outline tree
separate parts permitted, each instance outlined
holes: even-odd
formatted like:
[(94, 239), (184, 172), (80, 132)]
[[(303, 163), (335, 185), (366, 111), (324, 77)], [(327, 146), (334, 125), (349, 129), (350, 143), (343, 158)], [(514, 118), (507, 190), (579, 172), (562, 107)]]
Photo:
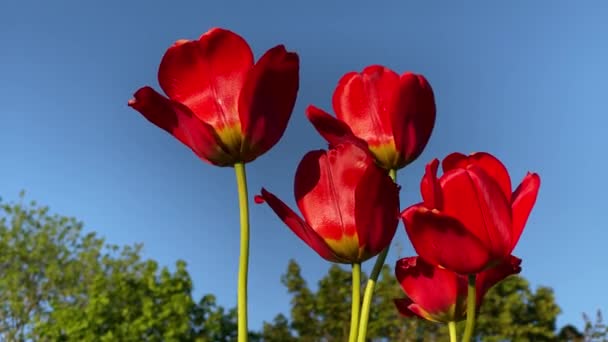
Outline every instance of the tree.
[(587, 314), (583, 314), (583, 319), (585, 322), (584, 333), (585, 341), (602, 342), (608, 342), (608, 328), (603, 320), (603, 316), (601, 310), (597, 310), (596, 315), (595, 321), (592, 321)]
[(282, 314), (278, 314), (275, 318), (272, 324), (265, 322), (263, 328), (261, 336), (262, 341), (267, 342), (295, 342), (298, 340), (291, 334), (288, 318)]
[(570, 324), (561, 328), (559, 333), (558, 336), (558, 341), (563, 342), (583, 342), (585, 341), (584, 336), (576, 327)]
[(287, 271), (281, 278), (281, 282), (287, 287), (289, 293), (293, 296), (291, 300), (291, 316), (292, 322), (290, 326), (297, 334), (301, 342), (312, 342), (317, 341), (320, 337), (320, 332), (318, 328), (319, 321), (315, 314), (317, 310), (316, 303), (314, 295), (307, 285), (300, 272), (300, 266), (294, 260), (290, 260), (288, 264)]
[(527, 280), (520, 276), (511, 276), (491, 289), (485, 297), (476, 326), (477, 335), (484, 341), (495, 342), (507, 340), (514, 341), (554, 341), (557, 337), (555, 332), (556, 328), (556, 319), (561, 310), (556, 303), (552, 289), (542, 286), (532, 291)]
[(194, 332), (192, 321), (196, 306), (191, 296), (192, 283), (184, 262), (178, 261), (173, 272), (165, 268), (160, 269), (155, 261), (140, 259), (141, 246), (123, 247), (107, 245), (93, 233), (83, 234), (82, 223), (73, 218), (50, 214), (47, 207), (40, 207), (34, 202), (23, 205), (23, 194), (18, 204), (0, 202), (0, 341), (183, 341), (194, 340)]

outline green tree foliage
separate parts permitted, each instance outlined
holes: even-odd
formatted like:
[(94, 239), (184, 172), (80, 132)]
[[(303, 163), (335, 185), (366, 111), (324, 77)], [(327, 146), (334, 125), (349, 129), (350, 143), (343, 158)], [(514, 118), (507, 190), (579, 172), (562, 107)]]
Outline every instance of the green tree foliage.
[(528, 281), (520, 276), (511, 276), (504, 281), (496, 285), (487, 295), (481, 308), (479, 318), (476, 326), (477, 333), (483, 341), (496, 342), (505, 340), (526, 342), (531, 341), (554, 341), (557, 337), (555, 332), (556, 328), (556, 319), (561, 310), (556, 303), (552, 289), (545, 287), (538, 287), (535, 292), (530, 289)]
[(558, 341), (563, 342), (585, 342), (584, 335), (574, 326), (570, 324), (561, 328), (559, 333), (558, 336)]
[(597, 310), (595, 320), (592, 320), (587, 314), (583, 314), (584, 326), (583, 332), (581, 332), (574, 326), (569, 324), (561, 328), (558, 336), (559, 342), (608, 342), (608, 326), (604, 323), (601, 310)]
[(128, 247), (106, 246), (103, 240), (90, 233), (85, 235), (82, 231), (82, 224), (73, 218), (50, 214), (48, 208), (38, 206), (33, 201), (26, 206), (22, 202), (15, 204), (0, 203), (0, 341), (182, 341), (192, 337), (191, 311), (196, 307), (191, 297), (192, 284), (184, 262), (178, 262), (173, 273), (166, 268), (160, 269), (154, 261), (140, 259), (141, 246)]
[(602, 313), (599, 309), (596, 313), (595, 321), (591, 320), (587, 314), (583, 314), (583, 318), (585, 322), (584, 333), (585, 341), (602, 342), (608, 342), (608, 326), (604, 323)]
[(264, 323), (264, 324), (261, 336), (261, 340), (265, 342), (295, 342), (298, 340), (292, 335), (288, 319), (282, 314), (278, 314), (275, 318), (272, 324), (268, 323)]

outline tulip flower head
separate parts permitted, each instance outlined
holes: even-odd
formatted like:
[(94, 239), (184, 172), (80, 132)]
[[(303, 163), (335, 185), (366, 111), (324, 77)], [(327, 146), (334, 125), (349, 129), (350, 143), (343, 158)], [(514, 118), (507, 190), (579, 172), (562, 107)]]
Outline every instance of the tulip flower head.
[[(397, 309), (403, 316), (410, 317), (416, 316), (431, 321), (444, 323), (461, 321), (466, 318), (467, 305), (467, 277), (456, 273), (449, 270), (428, 264), (422, 259), (418, 257), (409, 257), (398, 260), (395, 269), (396, 277), (407, 297), (394, 300)], [(521, 271), (521, 260), (511, 255), (507, 261), (477, 275), (476, 280), (476, 310), (482, 305), (483, 298), (489, 289), (510, 275), (517, 274)]]
[(364, 69), (361, 73), (351, 72), (344, 75), (340, 80), (333, 96), (333, 106), (337, 119), (315, 106), (307, 107), (307, 115), (312, 124), (331, 145), (341, 137), (353, 136), (365, 142), (374, 155), (379, 165), (386, 169), (400, 169), (413, 161), (421, 154), (429, 139), (435, 123), (436, 110), (433, 91), (430, 85), (423, 76), (407, 72), (400, 76), (388, 68), (376, 64)]
[(497, 158), (487, 153), (476, 153), (469, 156), (454, 152), (443, 160), (443, 176), (437, 177), (439, 162), (436, 158), (426, 166), (426, 171), (421, 182), (421, 190), (423, 201), (404, 210), (401, 215), (408, 235), (414, 248), (420, 257), (430, 264), (443, 267), (461, 274), (475, 274), (502, 263), (508, 260), (522, 233), (526, 222), (536, 200), (540, 184), (540, 177), (534, 173), (528, 173), (513, 193), (511, 189), (511, 179), (506, 168)]
[(386, 172), (375, 164), (373, 157), (368, 151), (357, 144), (345, 141), (326, 151), (324, 150), (311, 151), (304, 156), (296, 171), (294, 190), (297, 205), (302, 213), (303, 219), (273, 194), (264, 189), (256, 199), (257, 204), (266, 202), (280, 219), (301, 239), (327, 261), (342, 263), (359, 263), (376, 255), (389, 245), (395, 233), (399, 218), (399, 189)]
[(299, 59), (295, 53), (286, 51), (283, 45), (279, 45), (269, 50), (255, 63), (251, 49), (243, 38), (228, 30), (213, 28), (194, 41), (179, 40), (167, 50), (160, 64), (157, 79), (166, 97), (147, 86), (138, 90), (128, 104), (151, 122), (169, 133), (192, 150), (201, 159), (217, 166), (231, 166), (238, 162), (246, 163), (252, 161), (275, 145), (284, 133), (295, 103), (299, 82)]

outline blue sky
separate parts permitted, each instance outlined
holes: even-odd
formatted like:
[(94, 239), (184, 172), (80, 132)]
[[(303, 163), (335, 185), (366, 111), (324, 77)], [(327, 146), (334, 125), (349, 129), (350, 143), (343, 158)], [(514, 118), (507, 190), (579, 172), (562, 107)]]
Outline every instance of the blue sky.
[[(303, 114), (308, 103), (328, 109), (334, 88), (341, 74), (379, 63), (399, 71), (423, 73), (434, 87), (438, 110), (437, 123), (427, 149), (417, 161), (399, 173), (404, 207), (419, 200), (418, 185), (425, 164), (434, 157), (442, 157), (453, 151), (489, 151), (503, 160), (517, 183), (528, 170), (538, 172), (543, 180), (538, 200), (515, 254), (523, 258), (523, 274), (534, 285), (551, 285), (563, 310), (558, 323), (581, 323), (581, 312), (608, 311), (608, 298), (605, 294), (608, 232), (606, 225), (608, 178), (595, 173), (607, 169), (606, 152), (608, 53), (608, 3), (601, 1), (471, 1), (464, 3), (433, 1), (298, 1), (223, 2), (219, 1), (53, 1), (3, 0), (0, 4), (0, 145), (2, 149), (0, 196), (7, 200), (16, 199), (20, 189), (27, 189), (28, 197), (51, 206), (53, 211), (78, 217), (110, 242), (124, 245), (143, 241), (146, 255), (170, 266), (177, 259), (187, 260), (198, 295), (214, 292), (223, 306), (235, 305), (238, 238), (238, 210), (233, 169), (206, 165), (170, 136), (150, 124), (126, 104), (134, 91), (147, 83), (157, 88), (156, 71), (164, 51), (178, 38), (194, 39), (214, 25), (230, 29), (247, 38), (257, 56), (280, 42), (301, 56), (301, 80), (299, 97), (285, 136), (275, 148), (248, 166), (251, 195), (264, 186), (293, 205), (292, 187), (294, 170), (305, 151), (325, 147)], [(297, 259), (312, 286), (329, 266), (284, 227), (267, 206), (252, 206), (250, 297), (250, 325), (255, 328), (289, 307), (289, 298), (279, 279), (291, 257)], [(408, 256), (413, 252), (401, 225), (395, 238)], [(387, 261), (394, 263), (397, 257), (393, 252)]]

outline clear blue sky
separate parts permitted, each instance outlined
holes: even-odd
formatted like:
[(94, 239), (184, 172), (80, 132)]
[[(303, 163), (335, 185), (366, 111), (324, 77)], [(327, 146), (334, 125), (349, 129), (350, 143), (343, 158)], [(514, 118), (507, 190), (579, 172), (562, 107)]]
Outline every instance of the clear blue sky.
[[(464, 3), (432, 1), (242, 1), (55, 1), (1, 0), (0, 5), (0, 141), (0, 195), (7, 200), (16, 199), (20, 189), (26, 189), (30, 198), (51, 206), (54, 212), (75, 216), (115, 244), (145, 243), (145, 255), (168, 265), (185, 258), (195, 282), (196, 295), (214, 292), (223, 306), (235, 305), (238, 238), (238, 213), (233, 169), (212, 167), (198, 160), (191, 152), (126, 105), (134, 90), (147, 84), (157, 87), (156, 71), (164, 51), (178, 38), (194, 39), (213, 26), (229, 28), (247, 38), (257, 56), (280, 42), (301, 56), (301, 84), (297, 104), (284, 138), (273, 150), (248, 166), (252, 195), (265, 186), (293, 205), (292, 183), (296, 165), (305, 152), (325, 145), (304, 117), (304, 107), (313, 103), (328, 110), (336, 82), (343, 73), (379, 63), (401, 72), (409, 70), (425, 74), (435, 90), (438, 110), (437, 124), (427, 149), (415, 163), (399, 173), (403, 207), (419, 200), (418, 185), (426, 161), (454, 152), (490, 151), (503, 159), (517, 183), (529, 169), (542, 176), (540, 196), (515, 254), (523, 258), (523, 274), (534, 285), (551, 285), (564, 312), (558, 322), (581, 324), (581, 312), (608, 311), (606, 284), (608, 277), (607, 177), (600, 174), (608, 168), (606, 153), (608, 54), (608, 4), (604, 1), (471, 1)], [(252, 207), (250, 310), (252, 328), (289, 309), (289, 298), (279, 280), (290, 258), (296, 258), (312, 286), (329, 266), (290, 232), (265, 205)], [(396, 237), (407, 255), (413, 253), (401, 225)], [(398, 256), (392, 253), (387, 261), (393, 264)]]

